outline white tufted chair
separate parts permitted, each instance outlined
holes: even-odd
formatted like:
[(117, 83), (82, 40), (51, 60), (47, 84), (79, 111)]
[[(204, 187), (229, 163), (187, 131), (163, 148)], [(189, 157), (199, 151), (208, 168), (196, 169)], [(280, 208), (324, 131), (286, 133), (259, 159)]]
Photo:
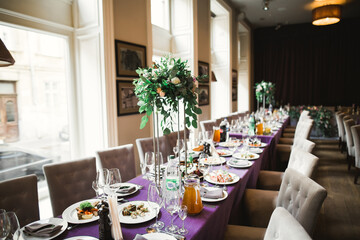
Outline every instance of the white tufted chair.
[(124, 145), (96, 152), (103, 168), (111, 169), (112, 168), (119, 168), (121, 176), (123, 182), (125, 182), (135, 177), (136, 177), (135, 163), (134, 152), (134, 148), (133, 144)]
[[(306, 119), (311, 119), (311, 117), (309, 115), (309, 111), (305, 110), (304, 109), (300, 115), (298, 122), (300, 122)], [(291, 134), (295, 133), (296, 129), (297, 126), (288, 126), (284, 129), (284, 133), (293, 133)]]
[[(311, 178), (316, 170), (319, 158), (312, 154), (297, 147), (293, 147), (290, 155), (288, 167), (296, 170), (300, 173), (306, 176)], [(261, 170), (259, 174), (257, 185), (257, 189), (272, 190), (279, 190), (283, 178), (284, 172)]]
[(340, 119), (339, 115), (343, 112), (339, 111), (337, 112), (335, 112), (335, 117), (337, 125), (338, 132), (339, 142), (339, 148), (341, 147), (342, 141), (342, 135), (340, 125)]
[(345, 131), (343, 120), (343, 118), (347, 115), (344, 113), (342, 113), (338, 115), (339, 120), (339, 124), (338, 126), (340, 131), (341, 139), (341, 143), (340, 150), (341, 148), (341, 152), (342, 154), (346, 146)]
[(51, 164), (44, 165), (43, 168), (46, 178), (49, 190), (53, 213), (54, 216), (58, 216), (70, 205), (80, 201), (92, 198), (96, 195), (92, 187), (92, 182), (96, 177), (96, 163), (95, 156), (74, 161)]
[(307, 119), (298, 123), (294, 134), (288, 133), (284, 133), (282, 138), (280, 138), (279, 142), (282, 143), (288, 144), (292, 144), (295, 139), (297, 138), (301, 138), (308, 139), (310, 135), (311, 131), (314, 121), (311, 119)]
[(21, 177), (3, 181), (0, 182), (0, 209), (4, 209), (9, 212), (11, 211), (16, 213), (21, 227), (26, 225), (32, 222), (39, 220), (38, 192), (37, 187), (37, 179), (36, 175), (29, 175), (27, 176)]
[(246, 225), (257, 227), (267, 227), (271, 215), (275, 207), (283, 207), (291, 213), (310, 235), (313, 231), (316, 221), (317, 215), (327, 194), (326, 190), (314, 181), (293, 169), (287, 168), (285, 172), (280, 188), (279, 192), (273, 191), (254, 189), (246, 189), (243, 200), (243, 210), (248, 221)]
[(354, 161), (355, 155), (355, 150), (352, 133), (351, 132), (351, 127), (355, 125), (355, 121), (353, 119), (349, 119), (344, 121), (344, 124), (347, 148), (347, 152), (348, 170), (349, 170)]
[(357, 184), (357, 180), (360, 172), (360, 125), (354, 125), (356, 126), (352, 126), (351, 129), (352, 134), (355, 148), (355, 166), (356, 172), (354, 180), (354, 183)]

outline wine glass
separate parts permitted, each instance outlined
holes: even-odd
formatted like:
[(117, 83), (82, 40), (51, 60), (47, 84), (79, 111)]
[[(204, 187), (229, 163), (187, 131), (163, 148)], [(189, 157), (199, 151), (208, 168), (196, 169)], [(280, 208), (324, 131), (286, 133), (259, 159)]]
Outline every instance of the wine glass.
[(205, 139), (204, 140), (209, 143), (211, 143), (212, 138), (213, 136), (213, 132), (211, 131), (205, 131), (204, 137)]
[(0, 212), (0, 240), (2, 240), (6, 239), (10, 232), (10, 226), (9, 219), (6, 212), (5, 213), (5, 209), (1, 214)]
[(160, 186), (158, 186), (154, 183), (150, 183), (148, 190), (148, 194), (147, 199), (148, 202), (150, 207), (155, 211), (156, 215), (156, 222), (152, 225), (150, 227), (158, 229), (162, 229), (164, 227), (164, 223), (162, 221), (158, 221), (158, 214), (160, 210), (163, 203), (162, 192), (162, 190)]
[(146, 152), (145, 155), (145, 178), (149, 180), (150, 180), (150, 174), (151, 174), (150, 172), (151, 168), (154, 164), (154, 152)]
[(121, 184), (121, 177), (120, 170), (117, 168), (111, 168), (113, 169), (109, 169), (109, 176), (108, 174), (109, 182), (109, 187), (112, 193), (115, 194), (118, 189), (120, 188)]
[(178, 227), (177, 226), (173, 224), (173, 214), (177, 212), (179, 208), (180, 204), (180, 198), (178, 194), (172, 192), (165, 196), (164, 203), (164, 207), (166, 210), (171, 216), (171, 225), (166, 227), (165, 230), (166, 231), (171, 233), (175, 233), (178, 229)]
[(182, 229), (181, 227), (178, 231), (178, 233), (182, 235), (186, 235), (188, 232), (188, 230), (184, 228), (184, 222), (187, 216), (187, 206), (185, 205), (181, 205), (179, 208), (178, 214), (180, 218), (182, 221)]
[(109, 175), (109, 170), (105, 168), (101, 169), (100, 168), (97, 172), (96, 181), (98, 186), (102, 191), (101, 199), (104, 200), (105, 200), (106, 196), (105, 191), (105, 187), (108, 186), (109, 182), (108, 173)]
[(175, 154), (175, 156), (178, 156), (178, 152), (179, 153), (183, 150), (184, 146), (184, 143), (182, 139), (178, 139), (176, 142), (176, 144), (174, 148), (173, 146), (173, 150)]
[(17, 216), (16, 215), (14, 212), (8, 212), (6, 213), (8, 218), (9, 224), (9, 228), (10, 230), (7, 239), (18, 240), (20, 236), (20, 227)]
[(99, 186), (97, 181), (95, 179), (92, 183), (92, 187), (96, 194), (96, 198), (99, 198)]

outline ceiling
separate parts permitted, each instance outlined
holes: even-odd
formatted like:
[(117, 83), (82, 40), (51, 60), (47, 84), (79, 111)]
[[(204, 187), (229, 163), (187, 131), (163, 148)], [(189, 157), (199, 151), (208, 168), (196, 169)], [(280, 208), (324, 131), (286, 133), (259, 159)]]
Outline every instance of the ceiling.
[(264, 11), (263, 9), (264, 5), (262, 0), (229, 0), (232, 4), (239, 12), (244, 14), (244, 16), (250, 23), (253, 28), (265, 27), (281, 25), (305, 23), (310, 23), (312, 20), (312, 9), (321, 6), (329, 4), (338, 4), (342, 5), (342, 18), (349, 18), (360, 17), (360, 0), (269, 0), (269, 11)]

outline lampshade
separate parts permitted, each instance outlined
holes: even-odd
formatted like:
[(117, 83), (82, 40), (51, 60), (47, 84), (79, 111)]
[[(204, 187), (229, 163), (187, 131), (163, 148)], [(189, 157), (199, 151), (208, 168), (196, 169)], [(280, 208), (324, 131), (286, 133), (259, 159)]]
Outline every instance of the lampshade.
[(0, 38), (0, 67), (3, 67), (12, 65), (16, 62), (15, 61), (8, 50)]
[(340, 21), (341, 11), (341, 6), (339, 5), (327, 5), (313, 9), (312, 13), (313, 17), (313, 21), (312, 24), (314, 25), (318, 25), (318, 26), (334, 24)]

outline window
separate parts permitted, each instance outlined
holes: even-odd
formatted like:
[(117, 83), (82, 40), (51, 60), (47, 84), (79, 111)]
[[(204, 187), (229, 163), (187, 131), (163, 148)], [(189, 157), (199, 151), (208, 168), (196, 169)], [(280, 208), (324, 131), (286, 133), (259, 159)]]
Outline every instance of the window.
[(169, 11), (170, 9), (169, 4), (169, 0), (151, 0), (151, 22), (152, 24), (167, 30), (170, 30), (170, 18)]

